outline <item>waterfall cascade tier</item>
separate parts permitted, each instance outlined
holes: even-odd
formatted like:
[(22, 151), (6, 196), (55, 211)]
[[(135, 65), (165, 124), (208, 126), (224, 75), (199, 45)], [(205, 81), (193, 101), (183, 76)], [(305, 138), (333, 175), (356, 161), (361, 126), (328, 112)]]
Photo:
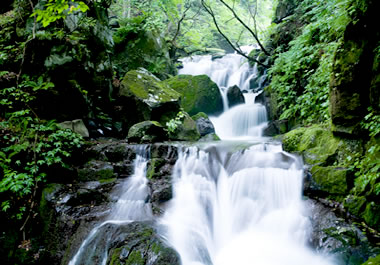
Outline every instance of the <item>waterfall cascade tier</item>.
[(331, 264), (330, 262), (316, 255), (306, 248), (310, 226), (301, 198), (303, 168), (301, 160), (282, 151), (279, 144), (260, 143), (253, 145), (249, 148), (242, 151), (233, 152), (226, 150), (223, 144), (208, 145), (204, 151), (195, 147), (184, 150), (180, 155), (174, 170), (174, 197), (160, 224), (167, 227), (165, 236), (168, 241), (180, 254), (184, 265), (195, 264), (212, 264), (216, 265), (229, 264), (301, 265), (305, 264), (316, 265)]
[(150, 205), (146, 203), (148, 195), (148, 189), (146, 175), (146, 170), (149, 156), (149, 152), (146, 145), (136, 146), (136, 158), (134, 162), (134, 174), (125, 181), (115, 195), (118, 199), (108, 217), (107, 220), (95, 227), (81, 245), (78, 251), (70, 261), (68, 265), (84, 265), (97, 264), (106, 265), (108, 254), (108, 247), (111, 245), (118, 233), (118, 225), (121, 225), (135, 221), (142, 221), (151, 220), (153, 217), (151, 210)]
[[(283, 151), (280, 143), (276, 143), (262, 137), (262, 132), (267, 123), (267, 114), (264, 105), (254, 103), (256, 95), (249, 88), (250, 78), (258, 74), (255, 69), (251, 69), (241, 56), (232, 54), (212, 61), (210, 56), (202, 56), (183, 60), (184, 67), (179, 74), (206, 74), (219, 85), (227, 103), (225, 88), (237, 84), (244, 93), (245, 103), (229, 109), (226, 103), (225, 111), (218, 117), (210, 117), (220, 138), (227, 141), (200, 144), (192, 147), (182, 147), (172, 173), (173, 183), (173, 198), (168, 202), (166, 211), (157, 221), (162, 236), (179, 254), (183, 265), (250, 265), (329, 265), (335, 263), (329, 258), (318, 255), (307, 247), (311, 225), (308, 218), (308, 212), (302, 200), (302, 187), (303, 165), (299, 158)], [(98, 231), (111, 229), (115, 224), (154, 218), (147, 200), (147, 188), (146, 169), (149, 155), (136, 155), (134, 174), (125, 183), (120, 192), (120, 196), (107, 221), (97, 226), (83, 243), (68, 265), (90, 264), (94, 260), (100, 260), (99, 264), (106, 264), (108, 252), (100, 251), (100, 257), (94, 258), (95, 249), (105, 247), (117, 233), (111, 232), (104, 240), (97, 239)]]

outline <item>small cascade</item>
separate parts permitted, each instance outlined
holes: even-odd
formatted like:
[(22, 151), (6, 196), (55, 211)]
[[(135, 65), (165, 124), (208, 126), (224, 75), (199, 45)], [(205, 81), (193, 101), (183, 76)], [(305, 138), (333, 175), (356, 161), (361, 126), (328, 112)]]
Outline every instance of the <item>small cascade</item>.
[(136, 146), (136, 157), (134, 163), (134, 174), (128, 178), (126, 180), (115, 195), (119, 198), (110, 213), (106, 221), (103, 222), (94, 228), (83, 242), (74, 257), (70, 260), (69, 265), (83, 265), (98, 264), (105, 265), (108, 257), (108, 249), (117, 236), (118, 232), (118, 225), (137, 221), (151, 220), (153, 216), (150, 206), (147, 202), (148, 190), (146, 175), (146, 169), (149, 157), (149, 152), (146, 145), (142, 145), (140, 146)]
[(195, 56), (182, 59), (183, 68), (179, 70), (179, 74), (198, 75), (204, 74), (209, 76), (218, 86), (223, 99), (224, 108), (225, 112), (228, 108), (227, 89), (232, 86), (237, 85), (243, 92), (250, 92), (250, 80), (257, 76), (257, 65), (252, 69), (245, 58), (237, 54), (229, 54), (219, 59), (212, 60), (212, 56)]
[(186, 149), (181, 153), (174, 170), (174, 198), (160, 223), (168, 228), (165, 236), (170, 244), (179, 252), (184, 265), (195, 264), (205, 264), (222, 265), (227, 264), (304, 265), (327, 265), (332, 263), (322, 258), (317, 256), (305, 247), (308, 237), (310, 225), (301, 200), (302, 180), (302, 163), (297, 158), (282, 151), (280, 145), (260, 143), (252, 146), (244, 151), (232, 152), (221, 144), (215, 144), (200, 150), (195, 147)]

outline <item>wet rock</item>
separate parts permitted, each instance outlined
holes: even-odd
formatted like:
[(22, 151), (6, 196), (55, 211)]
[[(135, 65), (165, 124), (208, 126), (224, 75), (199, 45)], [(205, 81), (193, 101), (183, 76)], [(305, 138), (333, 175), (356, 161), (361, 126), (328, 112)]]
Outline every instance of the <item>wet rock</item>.
[(150, 188), (151, 192), (151, 196), (150, 200), (152, 204), (153, 212), (156, 214), (161, 214), (163, 211), (162, 204), (172, 199), (173, 194), (172, 189), (172, 179), (171, 175), (172, 173), (173, 165), (166, 160), (161, 158), (154, 158), (149, 161), (147, 172), (147, 177), (149, 181), (148, 184)]
[(201, 136), (206, 136), (204, 135), (215, 133), (215, 129), (212, 123), (208, 117), (205, 113), (199, 113), (196, 115), (192, 116), (192, 119), (196, 122), (196, 126)]
[(331, 209), (324, 206), (316, 201), (310, 199), (306, 201), (307, 208), (311, 213), (310, 219), (313, 229), (310, 236), (310, 242), (311, 246), (321, 253), (332, 255), (337, 264), (360, 264), (366, 260), (375, 253), (378, 253), (379, 249), (374, 248), (370, 244), (367, 237), (355, 226), (344, 221), (344, 219), (337, 217)]
[(87, 181), (96, 180), (109, 179), (113, 177), (114, 177), (114, 169), (113, 165), (108, 162), (100, 161), (96, 161), (94, 160), (87, 163), (82, 167), (78, 169), (78, 179), (81, 181)]
[(88, 227), (92, 227), (90, 223), (105, 216), (108, 210), (108, 194), (117, 182), (115, 179), (104, 181), (94, 181), (83, 183), (76, 185), (49, 184), (42, 192), (39, 208), (39, 213), (41, 221), (41, 229), (40, 234), (42, 239), (40, 243), (40, 249), (39, 258), (44, 261), (44, 264), (61, 264), (64, 257), (67, 246), (67, 242), (70, 242), (70, 238), (74, 235), (82, 223)]
[(63, 129), (69, 129), (79, 134), (83, 137), (89, 137), (89, 132), (84, 123), (83, 120), (79, 119), (75, 119), (77, 120), (70, 121), (66, 121), (58, 124), (59, 127)]
[(197, 128), (196, 122), (190, 117), (188, 113), (184, 112), (183, 113), (183, 118), (181, 119), (181, 123), (176, 127), (174, 131), (169, 133), (169, 139), (173, 140), (186, 141), (195, 141), (199, 140), (200, 136), (200, 134)]
[(227, 95), (229, 107), (232, 107), (236, 105), (243, 104), (245, 103), (245, 100), (243, 95), (239, 87), (235, 85), (233, 86), (228, 88), (227, 91)]
[(179, 75), (168, 79), (164, 81), (167, 84), (173, 89), (181, 94), (181, 107), (187, 112), (191, 115), (195, 115), (199, 112), (204, 112), (207, 114), (217, 114), (223, 112), (223, 101), (218, 87), (208, 76), (204, 75), (193, 76), (189, 75)]
[(120, 27), (115, 33), (114, 42), (115, 40), (115, 48), (112, 54), (112, 62), (119, 76), (123, 76), (128, 71), (143, 67), (147, 69), (154, 69), (155, 73), (159, 78), (164, 79), (169, 75), (176, 75), (176, 69), (174, 64), (170, 57), (169, 48), (166, 41), (163, 36), (154, 30), (146, 30), (136, 24), (135, 23), (133, 31), (126, 31), (124, 27)]
[(180, 148), (176, 145), (165, 144), (159, 143), (155, 143), (150, 146), (150, 154), (151, 158), (162, 158), (166, 160), (170, 164), (174, 165), (176, 161), (178, 158), (178, 148)]
[(286, 120), (274, 120), (276, 121), (271, 121), (269, 122), (267, 127), (264, 130), (263, 134), (266, 136), (275, 136), (277, 135), (286, 133), (288, 130), (288, 121)]
[(106, 264), (113, 265), (128, 264), (143, 265), (147, 264), (154, 265), (173, 265), (180, 264), (180, 259), (178, 253), (174, 250), (166, 245), (157, 234), (154, 228), (152, 222), (134, 222), (130, 223), (124, 223), (120, 224), (106, 223), (97, 229), (96, 234), (87, 244), (83, 255), (79, 256), (78, 263), (82, 264), (89, 260), (94, 264), (101, 264), (107, 254), (107, 259)]
[(179, 100), (180, 102), (180, 94), (168, 86), (166, 83), (162, 82), (156, 77), (144, 69), (129, 71), (124, 77), (119, 90), (116, 101), (117, 108), (115, 110), (117, 115), (123, 124), (123, 129), (126, 131), (134, 124), (144, 121), (152, 120), (164, 124), (168, 121), (176, 116), (180, 109)]
[(312, 182), (311, 189), (315, 191), (325, 192), (330, 195), (341, 196), (345, 195), (349, 191), (348, 186), (347, 180), (348, 176), (348, 172), (347, 168), (337, 167), (331, 166), (327, 167), (315, 166), (311, 169), (312, 178)]
[(132, 142), (142, 143), (151, 142), (156, 142), (165, 140), (167, 137), (166, 133), (164, 129), (160, 123), (153, 121), (146, 121), (135, 124), (131, 127), (128, 132), (128, 140)]

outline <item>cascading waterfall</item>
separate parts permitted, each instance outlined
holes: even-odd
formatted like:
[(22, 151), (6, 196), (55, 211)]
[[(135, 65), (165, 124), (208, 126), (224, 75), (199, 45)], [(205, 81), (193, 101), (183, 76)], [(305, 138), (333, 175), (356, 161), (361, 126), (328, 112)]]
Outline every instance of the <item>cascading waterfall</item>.
[[(193, 56), (182, 60), (183, 68), (179, 70), (179, 74), (199, 75), (204, 74), (208, 75), (218, 86), (223, 99), (224, 110), (228, 110), (227, 89), (235, 84), (243, 91), (249, 92), (250, 88), (250, 84), (249, 80), (257, 76), (257, 69), (256, 65), (253, 69), (250, 68), (248, 63), (244, 57), (236, 54), (228, 54), (221, 58), (213, 60), (211, 55), (203, 56)], [(248, 53), (251, 50), (246, 49)]]
[[(174, 197), (160, 222), (166, 229), (163, 236), (179, 253), (184, 265), (194, 264), (221, 265), (239, 264), (282, 265), (323, 265), (334, 264), (326, 257), (318, 256), (306, 247), (310, 229), (307, 210), (302, 203), (302, 187), (303, 165), (299, 159), (283, 151), (280, 144), (266, 142), (261, 133), (267, 122), (265, 106), (254, 102), (256, 94), (245, 94), (246, 103), (227, 110), (220, 116), (211, 118), (217, 133), (223, 140), (239, 140), (237, 143), (226, 141), (206, 145), (201, 149), (197, 147), (185, 148), (181, 153), (173, 171), (174, 187)], [(241, 85), (242, 90), (248, 89), (241, 84), (249, 83), (249, 72), (239, 68), (238, 72), (230, 73), (238, 65), (233, 63), (238, 55), (228, 55), (209, 64), (211, 57), (199, 57), (194, 60), (184, 61), (184, 67), (180, 73), (194, 74), (209, 74), (210, 78), (223, 87), (227, 87), (233, 83)], [(240, 151), (235, 151), (240, 145), (252, 145)], [(234, 73), (241, 78), (233, 78)], [(244, 144), (240, 141), (245, 140)]]
[(230, 153), (222, 143), (209, 146), (204, 151), (195, 147), (184, 150), (176, 163), (173, 176), (175, 181), (174, 188), (174, 197), (161, 222), (167, 229), (165, 236), (168, 241), (180, 253), (183, 264), (212, 264), (216, 265), (229, 264), (302, 265), (307, 264), (314, 265), (331, 264), (326, 260), (317, 256), (305, 247), (310, 226), (306, 212), (301, 201), (302, 179), (302, 163), (296, 158), (282, 151), (280, 145), (260, 143), (252, 146), (247, 150)]
[[(166, 211), (158, 221), (162, 237), (178, 252), (184, 265), (245, 265), (249, 264), (258, 265), (333, 265), (331, 258), (319, 256), (306, 247), (311, 226), (308, 217), (308, 212), (302, 201), (302, 187), (303, 165), (299, 158), (283, 151), (280, 144), (263, 137), (261, 133), (267, 122), (266, 110), (263, 105), (255, 103), (256, 94), (249, 91), (249, 80), (258, 72), (250, 69), (241, 56), (235, 55), (228, 55), (222, 58), (212, 61), (210, 56), (196, 57), (192, 59), (184, 59), (184, 67), (179, 73), (184, 74), (208, 74), (222, 89), (235, 84), (245, 91), (245, 103), (228, 109), (227, 98), (225, 111), (218, 117), (211, 117), (217, 132), (223, 141), (182, 148), (173, 170), (173, 199), (168, 202)], [(106, 264), (108, 255), (107, 251), (114, 240), (125, 240), (119, 232), (118, 226), (134, 221), (150, 220), (154, 218), (147, 200), (148, 194), (146, 168), (149, 156), (145, 145), (137, 149), (134, 174), (126, 180), (119, 193), (120, 197), (108, 216), (107, 220), (94, 228), (68, 265)]]
[(115, 205), (112, 209), (106, 221), (103, 222), (92, 230), (87, 238), (82, 243), (78, 251), (72, 259), (70, 260), (69, 265), (87, 265), (98, 264), (105, 265), (108, 257), (108, 245), (112, 243), (113, 237), (117, 236), (117, 231), (112, 232), (106, 231), (111, 229), (106, 225), (131, 223), (133, 221), (141, 221), (153, 219), (150, 205), (146, 203), (148, 195), (148, 189), (146, 175), (146, 169), (149, 156), (149, 152), (146, 145), (142, 145), (140, 146), (136, 146), (136, 157), (134, 163), (134, 174), (127, 179), (122, 185), (118, 193), (120, 195)]

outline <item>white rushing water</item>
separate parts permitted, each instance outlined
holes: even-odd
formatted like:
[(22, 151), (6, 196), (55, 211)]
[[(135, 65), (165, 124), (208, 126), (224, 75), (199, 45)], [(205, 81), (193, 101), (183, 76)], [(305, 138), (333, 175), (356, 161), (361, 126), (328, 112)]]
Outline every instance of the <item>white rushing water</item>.
[(67, 265), (93, 265), (95, 257), (99, 260), (101, 265), (106, 265), (108, 254), (108, 245), (112, 243), (112, 234), (99, 234), (102, 228), (109, 224), (122, 224), (129, 223), (133, 221), (140, 221), (149, 220), (153, 218), (150, 204), (147, 203), (148, 189), (146, 175), (146, 171), (148, 160), (149, 152), (146, 145), (136, 146), (136, 152), (137, 154), (134, 163), (134, 174), (124, 181), (116, 196), (119, 198), (106, 219), (107, 220), (96, 226), (82, 243), (77, 252)]
[[(310, 227), (307, 210), (302, 201), (302, 187), (303, 165), (299, 159), (282, 151), (281, 144), (265, 143), (266, 139), (261, 137), (267, 121), (265, 106), (254, 103), (256, 94), (245, 94), (246, 103), (228, 109), (218, 117), (211, 117), (217, 133), (223, 140), (240, 140), (236, 142), (226, 141), (206, 145), (202, 148), (194, 147), (184, 149), (175, 165), (173, 174), (174, 184), (174, 196), (160, 222), (166, 229), (163, 237), (179, 252), (183, 264), (244, 265), (250, 264), (259, 265), (324, 265), (333, 264), (328, 259), (317, 255), (306, 246), (309, 237)], [(248, 90), (247, 84), (252, 73), (236, 55), (228, 55), (221, 59), (212, 61), (210, 57), (205, 56), (184, 60), (184, 67), (180, 73), (193, 74), (207, 74), (219, 85), (226, 87), (237, 83), (241, 89)], [(252, 146), (236, 152), (239, 146)]]
[[(319, 256), (307, 247), (311, 226), (308, 216), (308, 212), (302, 200), (303, 163), (300, 159), (283, 151), (280, 143), (271, 142), (268, 138), (262, 137), (262, 132), (267, 123), (267, 112), (263, 105), (255, 103), (255, 98), (258, 94), (250, 92), (249, 81), (258, 71), (250, 69), (241, 56), (235, 55), (229, 55), (213, 61), (209, 56), (196, 57), (191, 60), (186, 58), (180, 74), (207, 74), (223, 88), (235, 85), (249, 92), (244, 94), (245, 103), (225, 110), (219, 117), (211, 117), (217, 132), (223, 141), (182, 148), (173, 170), (173, 199), (168, 202), (166, 211), (158, 221), (162, 237), (180, 253), (182, 265), (330, 265), (334, 263), (327, 257)], [(149, 156), (145, 146), (141, 146), (137, 151), (133, 175), (124, 182), (118, 193), (118, 199), (105, 222), (95, 227), (82, 243), (69, 265), (107, 264), (107, 251), (115, 234), (109, 225), (154, 219), (148, 202), (148, 189), (146, 175), (146, 168)]]

